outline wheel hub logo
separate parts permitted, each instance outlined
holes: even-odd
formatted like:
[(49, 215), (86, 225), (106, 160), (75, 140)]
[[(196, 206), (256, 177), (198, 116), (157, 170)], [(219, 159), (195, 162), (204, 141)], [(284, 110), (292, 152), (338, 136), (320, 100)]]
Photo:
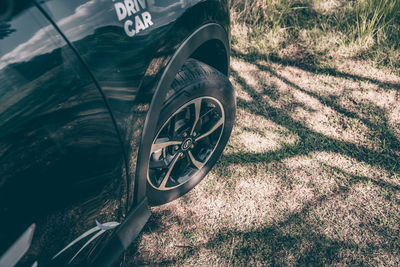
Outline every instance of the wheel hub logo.
[(182, 147), (183, 150), (186, 150), (190, 148), (193, 142), (192, 139), (188, 138), (190, 139), (187, 139), (183, 142)]
[(124, 29), (126, 34), (130, 37), (134, 36), (140, 32), (147, 29), (153, 25), (151, 13), (147, 11), (147, 7), (146, 0), (125, 0), (120, 2), (116, 2), (114, 5), (115, 10), (119, 21), (124, 21)]

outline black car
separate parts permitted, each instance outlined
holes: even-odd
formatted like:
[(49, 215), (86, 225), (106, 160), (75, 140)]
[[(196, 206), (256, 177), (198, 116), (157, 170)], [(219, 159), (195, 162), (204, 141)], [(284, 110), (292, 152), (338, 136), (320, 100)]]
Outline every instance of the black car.
[(114, 263), (140, 232), (150, 215), (149, 206), (164, 204), (181, 196), (198, 184), (216, 162), (228, 141), (234, 121), (236, 105), (233, 89), (227, 77), (229, 70), (229, 8), (226, 0), (1, 0), (0, 9), (0, 266), (108, 266)]

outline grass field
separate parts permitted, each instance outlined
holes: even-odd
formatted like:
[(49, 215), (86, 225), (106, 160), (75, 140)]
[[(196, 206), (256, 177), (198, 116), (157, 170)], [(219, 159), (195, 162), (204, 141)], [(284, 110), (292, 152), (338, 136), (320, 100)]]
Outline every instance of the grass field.
[(232, 19), (235, 23), (233, 29), (233, 44), (249, 52), (258, 51), (271, 58), (280, 57), (286, 58), (311, 67), (319, 66), (330, 67), (339, 62), (350, 59), (367, 61), (372, 65), (380, 67), (384, 66), (393, 69), (400, 69), (400, 0), (293, 0), (289, 1), (279, 0), (231, 0)]
[[(137, 265), (248, 266), (283, 265), (345, 265), (400, 266), (400, 93), (399, 56), (399, 1), (322, 1), (281, 1), (277, 0), (259, 1), (232, 0), (233, 38), (231, 81), (236, 88), (238, 109), (236, 125), (227, 148), (218, 164), (199, 186), (179, 200), (153, 209), (153, 215), (130, 253), (124, 255), (126, 262)], [(382, 9), (391, 11), (387, 15)]]

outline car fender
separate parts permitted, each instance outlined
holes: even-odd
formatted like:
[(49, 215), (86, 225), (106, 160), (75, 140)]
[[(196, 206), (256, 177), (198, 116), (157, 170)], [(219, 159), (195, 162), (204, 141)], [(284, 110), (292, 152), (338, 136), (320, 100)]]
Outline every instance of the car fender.
[(147, 114), (142, 135), (139, 151), (138, 164), (137, 164), (135, 184), (135, 195), (137, 199), (141, 199), (145, 196), (146, 188), (146, 173), (152, 139), (157, 124), (153, 122), (157, 122), (161, 111), (166, 94), (175, 78), (176, 74), (190, 56), (207, 41), (214, 40), (221, 42), (225, 49), (227, 66), (224, 72), (228, 74), (229, 58), (229, 36), (227, 32), (220, 24), (214, 23), (207, 23), (196, 30), (182, 43), (171, 58), (164, 70), (160, 79), (157, 84), (148, 113)]

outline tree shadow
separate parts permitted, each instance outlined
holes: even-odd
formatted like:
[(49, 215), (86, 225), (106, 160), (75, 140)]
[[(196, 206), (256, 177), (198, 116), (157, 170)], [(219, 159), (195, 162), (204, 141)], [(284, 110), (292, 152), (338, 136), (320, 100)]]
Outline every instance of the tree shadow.
[[(272, 41), (270, 48), (266, 49), (267, 56), (263, 54), (260, 56), (269, 57), (269, 61), (279, 63), (283, 65), (293, 65), (309, 71), (334, 75), (345, 78), (376, 82), (382, 85), (389, 85), (399, 89), (399, 84), (393, 84), (337, 71), (333, 68), (324, 68), (318, 67), (319, 61), (330, 62), (332, 58), (342, 53), (335, 49), (341, 46), (356, 47), (357, 51), (349, 59), (372, 59), (380, 66), (390, 65), (395, 68), (400, 67), (395, 52), (400, 46), (398, 40), (400, 36), (399, 30), (400, 18), (398, 4), (392, 9), (391, 2), (371, 1), (364, 3), (357, 1), (305, 1), (301, 0), (283, 1), (269, 1), (266, 6), (264, 1), (262, 5), (260, 1), (245, 1), (231, 0), (231, 9), (234, 14), (234, 21), (236, 25), (245, 24), (248, 28), (247, 36), (250, 42), (245, 48), (257, 50), (257, 47), (268, 47), (269, 39), (266, 46), (258, 43), (265, 33), (280, 36)], [(296, 53), (285, 59), (276, 55), (289, 47), (299, 49), (301, 53)], [(338, 39), (335, 43), (325, 46), (323, 42), (329, 42), (334, 34)], [(332, 49), (337, 51), (332, 56)], [(372, 19), (375, 15), (377, 20)], [(254, 48), (253, 43), (257, 43)], [(284, 32), (283, 36), (280, 32)]]
[[(350, 175), (340, 170), (344, 174), (351, 177), (350, 185), (338, 187), (329, 194), (319, 196), (304, 204), (300, 211), (293, 213), (286, 219), (269, 226), (254, 230), (244, 231), (233, 230), (229, 228), (221, 230), (210, 238), (208, 242), (204, 245), (207, 249), (216, 250), (221, 253), (220, 248), (225, 246), (231, 243), (231, 250), (222, 251), (223, 255), (232, 266), (240, 266), (247, 265), (252, 262), (256, 262), (263, 265), (272, 265), (285, 266), (290, 265), (323, 266), (335, 264), (365, 265), (369, 262), (364, 258), (347, 257), (348, 262), (343, 262), (343, 253), (355, 252), (367, 256), (382, 249), (387, 252), (393, 255), (400, 255), (400, 245), (398, 241), (399, 232), (384, 226), (378, 226), (374, 224), (360, 225), (355, 226), (367, 231), (371, 231), (381, 236), (391, 243), (389, 245), (368, 243), (362, 246), (354, 241), (345, 241), (342, 239), (329, 237), (320, 230), (325, 227), (318, 219), (310, 220), (309, 218), (314, 208), (325, 205), (325, 203), (333, 199), (347, 199), (350, 187), (369, 178), (366, 177)], [(388, 186), (380, 183), (377, 183), (381, 186)], [(398, 185), (394, 188), (398, 191)]]
[[(344, 200), (349, 197), (351, 186), (367, 181), (368, 177), (352, 175), (340, 169), (331, 167), (337, 171), (350, 178), (348, 184), (344, 186), (339, 186), (327, 194), (319, 195), (305, 203), (300, 209), (290, 214), (284, 219), (257, 229), (245, 230), (236, 230), (228, 227), (223, 228), (212, 234), (206, 242), (188, 246), (176, 246), (177, 255), (160, 255), (156, 258), (152, 258), (147, 254), (142, 252), (134, 256), (134, 266), (163, 265), (179, 265), (186, 260), (199, 258), (202, 250), (206, 250), (224, 260), (224, 265), (233, 266), (266, 265), (281, 266), (293, 265), (322, 266), (335, 264), (368, 265), (368, 257), (352, 257), (345, 254), (355, 252), (359, 255), (369, 255), (382, 250), (393, 255), (400, 255), (400, 245), (397, 241), (399, 232), (383, 225), (367, 224), (353, 226), (361, 228), (365, 232), (373, 232), (386, 239), (390, 245), (371, 242), (362, 245), (345, 237), (341, 238), (330, 237), (323, 233), (324, 225), (322, 220), (311, 216), (315, 208), (323, 206), (328, 202), (335, 199)], [(166, 229), (168, 224), (162, 216), (162, 212), (153, 216), (153, 224), (157, 224), (159, 229)], [(388, 185), (378, 181), (377, 185), (387, 187)], [(398, 190), (399, 186), (394, 186), (392, 190)], [(158, 230), (154, 234), (161, 234)]]
[[(341, 188), (336, 190), (329, 195), (324, 195), (316, 198), (303, 205), (301, 210), (292, 214), (286, 219), (261, 229), (246, 231), (237, 231), (230, 229), (223, 229), (216, 234), (207, 242), (206, 247), (211, 250), (218, 249), (223, 243), (232, 243), (232, 251), (225, 251), (226, 257), (233, 266), (240, 265), (245, 265), (250, 262), (261, 260), (262, 264), (271, 265), (326, 265), (332, 264), (337, 257), (339, 252), (345, 248), (356, 249), (358, 245), (327, 238), (327, 237), (317, 232), (314, 227), (309, 224), (306, 219), (310, 210), (319, 205), (323, 205), (326, 200), (339, 195), (344, 198), (347, 193), (346, 188)], [(239, 241), (235, 245), (234, 241), (235, 239)], [(290, 259), (290, 255), (297, 260)], [(285, 231), (290, 228), (289, 232)]]
[(279, 64), (283, 66), (291, 66), (316, 74), (323, 74), (330, 75), (334, 77), (341, 78), (350, 79), (355, 81), (370, 82), (379, 86), (385, 89), (393, 89), (400, 90), (400, 84), (396, 83), (386, 82), (371, 78), (352, 74), (340, 71), (334, 68), (324, 67), (319, 66), (318, 59), (314, 54), (305, 52), (306, 55), (313, 58), (313, 60), (296, 59), (294, 60), (280, 57), (274, 53), (267, 55), (263, 54), (256, 51), (252, 51), (246, 54), (242, 53), (235, 49), (231, 49), (232, 56), (237, 58), (242, 59), (253, 64), (260, 60)]
[(347, 116), (358, 118), (373, 129), (383, 132), (388, 141), (388, 149), (383, 152), (379, 152), (348, 142), (337, 140), (314, 131), (292, 118), (287, 111), (279, 108), (273, 107), (262, 99), (262, 94), (258, 93), (254, 88), (247, 84), (245, 80), (239, 76), (237, 72), (231, 70), (231, 73), (236, 82), (242, 86), (243, 90), (247, 92), (253, 100), (250, 102), (238, 99), (237, 106), (253, 114), (264, 117), (286, 128), (298, 136), (301, 140), (294, 145), (286, 145), (281, 150), (264, 153), (248, 153), (228, 154), (223, 156), (223, 161), (238, 164), (252, 162), (269, 162), (275, 160), (279, 161), (286, 157), (291, 157), (297, 155), (306, 155), (315, 151), (322, 151), (333, 152), (343, 154), (365, 162), (371, 165), (377, 165), (385, 169), (390, 172), (400, 172), (400, 158), (393, 150), (400, 151), (400, 143), (389, 128), (385, 128), (387, 125), (387, 120), (382, 113), (380, 121), (384, 121), (383, 125), (377, 125), (365, 119), (360, 118), (357, 114), (343, 109), (332, 101), (328, 101), (304, 89), (283, 77), (270, 68), (256, 63), (251, 63), (259, 68), (259, 70), (268, 72), (290, 86), (319, 100), (326, 105)]
[[(360, 225), (355, 227), (369, 230), (384, 238), (389, 243), (377, 245), (370, 242), (363, 246), (351, 241), (346, 242), (334, 238), (330, 238), (316, 230), (314, 225), (306, 219), (313, 208), (323, 205), (325, 201), (335, 198), (345, 199), (352, 186), (361, 183), (371, 183), (376, 186), (390, 192), (389, 197), (393, 197), (396, 204), (400, 204), (399, 200), (394, 196), (399, 191), (400, 186), (377, 178), (371, 178), (358, 175), (353, 175), (337, 167), (327, 165), (330, 169), (342, 176), (348, 177), (348, 185), (340, 186), (328, 195), (322, 195), (303, 205), (301, 211), (291, 214), (288, 219), (279, 222), (275, 225), (267, 226), (261, 229), (246, 231), (241, 231), (228, 228), (222, 230), (209, 239), (205, 247), (211, 250), (216, 250), (221, 253), (220, 248), (231, 242), (231, 250), (221, 251), (229, 264), (236, 265), (247, 265), (250, 261), (268, 265), (312, 265), (351, 264), (364, 264), (368, 263), (367, 257), (382, 250), (399, 257), (400, 247), (398, 240), (399, 232), (389, 227), (371, 222), (367, 225)], [(386, 139), (387, 148), (381, 151), (377, 151), (348, 142), (337, 140), (312, 130), (290, 116), (290, 111), (271, 106), (263, 99), (263, 95), (275, 97), (276, 93), (273, 88), (265, 88), (261, 93), (247, 83), (236, 71), (232, 71), (232, 77), (250, 97), (250, 101), (239, 99), (237, 103), (239, 108), (256, 115), (264, 117), (284, 127), (299, 137), (299, 141), (292, 145), (284, 145), (281, 149), (264, 153), (235, 153), (227, 154), (222, 157), (223, 165), (236, 164), (246, 165), (261, 162), (266, 163), (322, 151), (341, 154), (373, 166), (377, 166), (386, 170), (391, 174), (400, 174), (400, 156), (395, 151), (400, 151), (400, 143), (395, 135), (382, 109), (374, 105), (370, 107), (379, 118), (376, 122), (369, 119), (360, 117), (356, 112), (349, 111), (338, 104), (335, 97), (325, 98), (306, 90), (279, 74), (271, 68), (258, 63), (259, 58), (236, 53), (235, 56), (255, 65), (260, 71), (267, 72), (289, 86), (316, 99), (333, 110), (347, 117), (360, 120), (381, 139)], [(398, 89), (399, 85), (339, 72), (333, 69), (325, 69), (300, 66), (305, 70), (318, 74), (325, 73), (338, 77), (355, 80), (372, 82), (381, 87)], [(366, 258), (360, 258), (348, 257), (349, 262), (338, 262), (342, 253), (351, 253), (355, 251), (366, 255)], [(299, 67), (295, 62), (286, 62), (287, 65)], [(271, 62), (283, 64), (276, 59)], [(294, 107), (300, 103), (293, 103)], [(289, 231), (282, 231), (289, 227)]]
[[(178, 265), (187, 260), (195, 259), (201, 256), (202, 251), (206, 250), (224, 260), (223, 264), (235, 266), (254, 265), (322, 265), (343, 264), (360, 265), (369, 264), (371, 255), (383, 252), (400, 257), (399, 230), (382, 223), (371, 222), (354, 226), (365, 232), (372, 232), (385, 239), (387, 243), (367, 242), (361, 245), (350, 238), (340, 238), (335, 235), (329, 236), (323, 232), (324, 224), (321, 218), (310, 218), (316, 208), (325, 206), (332, 200), (345, 201), (352, 192), (354, 185), (371, 183), (387, 192), (389, 200), (400, 206), (400, 201), (396, 196), (400, 186), (387, 180), (351, 174), (342, 168), (331, 166), (328, 162), (327, 167), (341, 177), (346, 177), (343, 183), (334, 187), (329, 193), (316, 194), (314, 198), (302, 204), (301, 208), (290, 213), (282, 219), (259, 228), (247, 230), (241, 230), (230, 227), (223, 227), (211, 235), (206, 242), (176, 247), (177, 255), (159, 255), (154, 259), (147, 251), (140, 251), (130, 256), (134, 259), (127, 264), (141, 265)], [(322, 152), (337, 153), (385, 170), (391, 175), (400, 174), (400, 153), (400, 143), (394, 133), (382, 109), (372, 104), (370, 104), (379, 120), (373, 120), (361, 117), (357, 112), (348, 110), (340, 105), (337, 97), (323, 97), (307, 90), (279, 74), (273, 69), (257, 62), (268, 59), (257, 55), (245, 55), (234, 51), (234, 56), (254, 65), (259, 71), (267, 72), (289, 86), (315, 99), (346, 117), (360, 120), (381, 139), (385, 139), (387, 148), (380, 151), (376, 151), (353, 143), (335, 139), (313, 130), (291, 117), (290, 110), (274, 107), (264, 100), (263, 95), (277, 100), (280, 96), (277, 88), (267, 87), (260, 92), (246, 82), (237, 71), (232, 71), (232, 77), (250, 97), (249, 102), (238, 98), (237, 103), (238, 108), (255, 115), (263, 117), (287, 129), (299, 138), (296, 143), (283, 145), (279, 150), (262, 153), (232, 153), (223, 155), (220, 162), (223, 167), (234, 164), (244, 165), (259, 163), (281, 162), (285, 159)], [(383, 88), (399, 89), (399, 85), (344, 73), (331, 69), (314, 68), (272, 58), (273, 63), (294, 66), (318, 74), (327, 74), (346, 79), (371, 82)], [(171, 216), (173, 211), (166, 209), (153, 214), (144, 230), (145, 234), (160, 234), (169, 230), (167, 218), (181, 225), (183, 219), (179, 215)], [(291, 109), (302, 105), (302, 103), (293, 103)], [(366, 255), (360, 258), (353, 255)]]

